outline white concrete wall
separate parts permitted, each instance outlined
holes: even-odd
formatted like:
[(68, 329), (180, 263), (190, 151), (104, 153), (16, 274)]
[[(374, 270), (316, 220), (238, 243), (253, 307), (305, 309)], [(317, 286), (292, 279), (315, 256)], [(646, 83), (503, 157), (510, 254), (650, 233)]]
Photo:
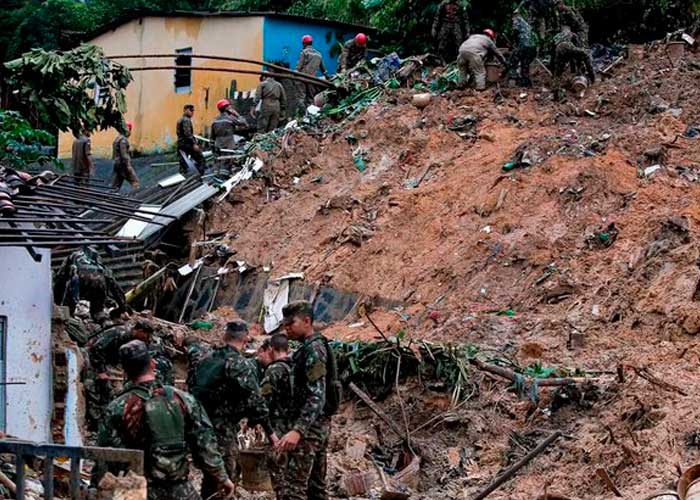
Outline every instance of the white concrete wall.
[(6, 382), (24, 382), (24, 385), (6, 385), (6, 433), (19, 438), (41, 442), (51, 442), (52, 390), (52, 349), (51, 328), (52, 308), (51, 263), (50, 250), (34, 250), (42, 256), (41, 262), (35, 262), (25, 248), (3, 247), (0, 251), (0, 316), (7, 316), (6, 361)]

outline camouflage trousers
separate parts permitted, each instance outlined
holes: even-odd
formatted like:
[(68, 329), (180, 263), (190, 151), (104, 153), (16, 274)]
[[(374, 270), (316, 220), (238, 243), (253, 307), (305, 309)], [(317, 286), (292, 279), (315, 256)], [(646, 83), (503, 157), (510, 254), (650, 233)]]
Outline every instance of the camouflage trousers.
[(297, 111), (304, 114), (308, 106), (314, 103), (314, 98), (322, 89), (318, 86), (311, 83), (307, 83), (298, 81), (300, 82), (295, 82), (295, 90), (297, 101)]
[[(239, 429), (239, 425), (238, 421), (215, 421), (213, 423), (217, 439), (219, 451), (222, 456), (227, 474), (233, 482), (237, 482), (238, 472), (237, 462), (238, 460), (238, 449), (237, 434)], [(201, 496), (205, 499), (209, 499), (213, 500), (222, 498), (217, 493), (219, 485), (215, 479), (205, 474), (202, 480)]]
[(277, 490), (277, 500), (328, 500), (326, 481), (327, 467), (327, 452), (330, 436), (330, 420), (324, 418), (308, 431), (313, 436), (302, 440), (296, 450), (287, 454), (282, 480)]
[(280, 105), (267, 107), (263, 105), (257, 116), (257, 133), (266, 133), (275, 130), (279, 125), (281, 116)]
[(89, 430), (96, 431), (99, 423), (103, 419), (105, 407), (114, 399), (115, 395), (114, 385), (111, 381), (99, 380), (93, 370), (88, 369), (85, 374), (83, 383), (85, 391), (86, 403), (86, 419)]
[(180, 483), (168, 484), (157, 484), (149, 483), (148, 485), (147, 500), (201, 500), (201, 497), (189, 480)]
[(530, 77), (530, 67), (537, 55), (537, 49), (534, 47), (516, 47), (513, 51), (508, 62), (509, 69), (517, 70), (518, 74), (518, 84), (522, 86), (529, 87), (533, 86)]
[(444, 24), (438, 33), (438, 53), (446, 63), (453, 62), (458, 55), (459, 48), (464, 39), (460, 26), (453, 24)]
[(139, 180), (136, 173), (131, 164), (118, 163), (114, 163), (113, 171), (112, 188), (118, 190), (121, 188), (122, 184), (126, 181), (131, 185), (133, 189), (138, 189), (140, 186)]

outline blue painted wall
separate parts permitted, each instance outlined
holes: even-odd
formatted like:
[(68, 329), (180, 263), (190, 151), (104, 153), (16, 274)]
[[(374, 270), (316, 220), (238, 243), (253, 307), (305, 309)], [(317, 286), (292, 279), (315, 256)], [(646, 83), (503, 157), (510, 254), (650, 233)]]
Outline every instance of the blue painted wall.
[(263, 27), (263, 59), (269, 62), (286, 63), (293, 69), (295, 68), (302, 48), (301, 37), (306, 34), (310, 34), (314, 40), (314, 46), (322, 55), (328, 72), (332, 74), (336, 71), (340, 48), (339, 44), (355, 36), (356, 32), (340, 27), (334, 27), (312, 22), (304, 23), (291, 20), (270, 18), (265, 17)]

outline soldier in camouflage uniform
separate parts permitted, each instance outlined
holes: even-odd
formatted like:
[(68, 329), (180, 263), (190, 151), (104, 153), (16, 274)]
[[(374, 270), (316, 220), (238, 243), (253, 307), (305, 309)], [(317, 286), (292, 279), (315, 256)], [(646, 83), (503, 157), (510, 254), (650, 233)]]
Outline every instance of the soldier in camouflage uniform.
[(313, 306), (307, 301), (290, 302), (283, 310), (283, 324), (290, 339), (302, 342), (302, 346), (295, 352), (292, 359), (294, 393), (292, 412), (293, 417), (289, 425), (290, 431), (280, 438), (276, 446), (277, 450), (287, 453), (287, 463), (282, 486), (282, 500), (325, 500), (329, 498), (326, 489), (327, 451), (330, 435), (331, 415), (337, 411), (340, 400), (340, 396), (335, 359), (326, 339), (313, 329)]
[(113, 170), (114, 172), (112, 184), (113, 189), (119, 190), (125, 180), (129, 182), (133, 189), (139, 189), (140, 183), (131, 161), (131, 150), (129, 140), (133, 126), (132, 122), (127, 122), (127, 126), (124, 132), (117, 137), (113, 143)]
[[(270, 414), (270, 420), (276, 436), (282, 436), (290, 431), (294, 415), (292, 410), (294, 406), (293, 393), (293, 368), (289, 354), (288, 336), (278, 333), (271, 336), (258, 351), (257, 358), (261, 365), (265, 366), (265, 371), (261, 384), (261, 394), (266, 399)], [(278, 500), (284, 499), (284, 471), (286, 467), (286, 458), (284, 454), (274, 453), (269, 459), (269, 468), (274, 489)]]
[(191, 391), (194, 384), (196, 369), (200, 362), (210, 354), (212, 349), (211, 345), (210, 345), (201, 339), (193, 335), (186, 337), (183, 341), (183, 345), (188, 362), (188, 368), (186, 381), (188, 389)]
[[(205, 477), (219, 487), (224, 495), (229, 496), (236, 490), (226, 472), (222, 458), (218, 450), (211, 422), (200, 404), (189, 394), (168, 385), (163, 385), (156, 380), (155, 367), (146, 344), (138, 340), (134, 340), (120, 347), (120, 358), (128, 380), (124, 391), (107, 407), (105, 419), (101, 422), (98, 439), (99, 446), (121, 448), (140, 449), (144, 451), (145, 476), (148, 483), (148, 500), (200, 500), (199, 495), (189, 480), (188, 454), (192, 454), (194, 464), (203, 471)], [(93, 484), (99, 482), (100, 470)]]
[(340, 56), (338, 62), (338, 72), (349, 71), (355, 68), (360, 63), (366, 60), (368, 51), (367, 46), (368, 37), (362, 33), (358, 33), (353, 39), (349, 40), (343, 44)]
[(260, 106), (260, 110), (256, 112), (257, 124), (257, 131), (260, 133), (267, 133), (273, 131), (279, 126), (280, 120), (284, 119), (286, 113), (287, 103), (287, 99), (285, 90), (279, 82), (271, 76), (263, 77), (256, 90), (255, 99), (254, 103), (256, 107)]
[(514, 69), (518, 71), (518, 84), (525, 87), (531, 87), (532, 83), (530, 76), (530, 66), (537, 56), (537, 50), (535, 36), (531, 27), (517, 10), (513, 12), (512, 21), (512, 29), (515, 42), (508, 64), (508, 69)]
[(469, 35), (469, 22), (465, 11), (459, 0), (443, 0), (438, 7), (435, 15), (431, 33), (433, 38), (438, 40), (438, 54), (447, 62), (454, 61), (457, 56), (458, 50), (461, 44)]
[[(223, 456), (226, 469), (231, 477), (235, 479), (238, 452), (237, 437), (241, 422), (244, 418), (248, 419), (247, 425), (251, 427), (260, 424), (269, 437), (273, 434), (267, 406), (260, 393), (259, 383), (255, 365), (252, 360), (246, 359), (242, 353), (249, 341), (248, 324), (242, 321), (229, 322), (223, 337), (224, 346), (216, 348), (196, 365), (191, 392), (202, 404), (212, 419), (220, 450)], [(202, 481), (202, 497), (207, 498), (216, 493), (216, 485), (206, 478)]]
[(522, 5), (529, 10), (533, 25), (537, 27), (537, 33), (541, 41), (547, 40), (548, 31), (556, 30), (556, 12), (555, 7), (558, 0), (524, 0)]
[(122, 346), (133, 340), (140, 340), (148, 344), (150, 354), (155, 363), (157, 379), (160, 383), (170, 385), (174, 383), (173, 367), (159, 340), (153, 336), (153, 326), (144, 321), (139, 321), (132, 327), (127, 324), (116, 324), (100, 333), (88, 342), (88, 354), (90, 366), (85, 379), (85, 387), (88, 404), (88, 410), (89, 422), (97, 423), (101, 417), (102, 411), (107, 403), (113, 399), (115, 392), (115, 384), (108, 372), (108, 366), (116, 366), (119, 362), (119, 351)]
[(569, 27), (565, 25), (560, 32), (554, 39), (554, 54), (552, 58), (553, 75), (555, 83), (555, 98), (559, 99), (561, 96), (562, 80), (567, 64), (575, 68), (585, 67), (586, 75), (591, 83), (595, 83), (595, 72), (593, 66), (592, 58), (589, 50), (582, 48), (577, 36), (573, 33)]
[[(328, 74), (321, 53), (313, 47), (313, 38), (309, 35), (304, 35), (302, 39), (303, 48), (300, 54), (295, 71), (309, 75), (316, 78), (319, 70), (324, 77), (328, 78)], [(297, 109), (303, 111), (314, 102), (314, 98), (321, 90), (317, 85), (308, 82), (298, 81), (295, 82), (297, 102)]]
[(562, 0), (558, 4), (558, 10), (559, 20), (562, 26), (565, 25), (570, 27), (572, 32), (577, 36), (581, 48), (587, 49), (589, 45), (588, 38), (589, 32), (589, 28), (583, 17), (575, 8), (567, 6)]
[(111, 271), (103, 263), (96, 249), (90, 246), (84, 246), (83, 248), (70, 254), (64, 261), (61, 267), (54, 276), (54, 297), (60, 298), (59, 303), (69, 307), (71, 315), (74, 315), (77, 304), (81, 299), (89, 301), (91, 317), (97, 322), (103, 322), (106, 318), (104, 310), (108, 297), (112, 299), (121, 307), (126, 308), (126, 302), (124, 292), (114, 278)]
[(206, 168), (206, 161), (194, 135), (194, 130), (192, 120), (195, 110), (194, 105), (188, 104), (183, 107), (183, 114), (176, 124), (178, 158), (180, 166), (180, 173), (186, 175), (189, 169), (184, 157), (189, 156), (195, 164), (195, 166), (200, 175), (204, 175)]

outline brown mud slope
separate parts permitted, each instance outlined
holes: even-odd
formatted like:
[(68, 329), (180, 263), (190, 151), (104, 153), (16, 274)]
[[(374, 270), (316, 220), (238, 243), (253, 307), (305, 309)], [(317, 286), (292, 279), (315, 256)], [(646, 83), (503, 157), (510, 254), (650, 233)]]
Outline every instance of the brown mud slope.
[[(525, 364), (539, 360), (544, 365), (614, 372), (619, 364), (646, 368), (657, 377), (682, 389), (655, 385), (628, 370), (624, 383), (605, 373), (594, 402), (548, 411), (553, 392), (544, 390), (537, 409), (506, 392), (504, 383), (474, 375), (478, 393), (461, 411), (463, 423), (456, 427), (439, 426), (421, 436), (428, 460), (423, 468), (423, 498), (467, 498), (548, 434), (544, 430), (561, 429), (574, 439), (562, 440), (489, 498), (535, 499), (547, 489), (579, 499), (614, 498), (595, 472), (604, 467), (626, 498), (639, 499), (676, 481), (676, 466), (700, 462), (697, 444), (689, 435), (697, 429), (700, 354), (696, 335), (700, 330), (700, 251), (700, 139), (677, 138), (689, 125), (700, 124), (700, 58), (692, 55), (674, 69), (661, 51), (642, 54), (632, 50), (634, 58), (612, 70), (614, 76), (591, 88), (584, 99), (554, 104), (542, 85), (532, 90), (507, 89), (476, 94), (470, 91), (443, 94), (422, 111), (411, 106), (408, 91), (399, 91), (327, 134), (294, 133), (285, 152), (265, 158), (269, 181), (256, 180), (234, 193), (237, 203), (225, 204), (213, 214), (217, 228), (237, 235), (230, 241), (240, 257), (256, 265), (272, 265), (274, 274), (304, 270), (308, 280), (404, 303), (404, 313), (377, 311), (378, 324), (390, 331), (405, 330), (414, 338), (477, 344)], [(411, 388), (412, 428), (436, 413), (426, 389)], [(369, 328), (348, 328), (358, 318), (348, 318), (347, 324), (330, 325), (325, 331), (339, 338), (373, 338)], [(525, 142), (536, 164), (507, 173), (500, 169)], [(454, 119), (471, 114), (479, 118), (473, 139), (448, 130)], [(366, 150), (367, 171), (360, 173), (353, 164), (349, 134)], [(446, 447), (458, 446), (464, 463), (453, 471), (446, 463)], [(361, 423), (345, 417), (339, 435)], [(658, 163), (662, 168), (646, 178), (642, 169)], [(512, 308), (514, 318), (494, 314)], [(406, 183), (421, 178), (421, 184), (412, 190)], [(372, 419), (359, 404), (356, 412)], [(340, 457), (344, 443), (335, 443)]]

